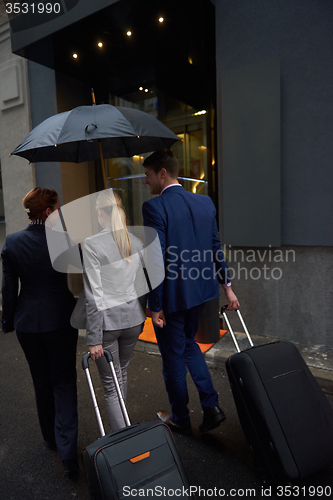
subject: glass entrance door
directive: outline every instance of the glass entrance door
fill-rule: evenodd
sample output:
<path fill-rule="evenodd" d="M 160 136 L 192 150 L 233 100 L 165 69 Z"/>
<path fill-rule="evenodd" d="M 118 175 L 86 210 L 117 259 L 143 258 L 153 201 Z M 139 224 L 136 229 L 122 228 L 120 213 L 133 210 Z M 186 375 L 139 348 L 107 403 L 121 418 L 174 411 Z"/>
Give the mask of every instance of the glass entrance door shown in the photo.
<path fill-rule="evenodd" d="M 110 104 L 134 107 L 147 112 L 159 119 L 175 133 L 182 140 L 175 143 L 172 148 L 180 163 L 179 181 L 186 189 L 194 193 L 209 194 L 209 170 L 213 170 L 212 137 L 212 130 L 210 126 L 210 112 L 206 110 L 197 110 L 179 101 L 169 98 L 165 94 L 159 93 L 155 88 L 143 87 L 147 92 L 141 91 L 119 98 L 110 98 Z M 145 157 L 151 153 L 140 156 L 135 156 L 131 158 L 119 158 L 106 160 L 108 186 L 118 191 L 121 195 L 128 216 L 132 225 L 142 225 L 141 207 L 143 202 L 153 197 L 150 193 L 149 188 L 144 185 L 144 170 L 142 166 Z"/>

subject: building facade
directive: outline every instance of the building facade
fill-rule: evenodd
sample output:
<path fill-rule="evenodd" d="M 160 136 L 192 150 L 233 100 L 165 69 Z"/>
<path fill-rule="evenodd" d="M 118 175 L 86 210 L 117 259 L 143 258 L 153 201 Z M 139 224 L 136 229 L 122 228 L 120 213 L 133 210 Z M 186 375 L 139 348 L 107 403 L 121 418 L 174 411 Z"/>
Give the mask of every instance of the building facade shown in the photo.
<path fill-rule="evenodd" d="M 22 198 L 34 184 L 57 189 L 63 204 L 103 188 L 99 161 L 82 164 L 50 163 L 29 165 L 25 159 L 7 156 L 31 129 L 47 117 L 80 105 L 90 105 L 93 86 L 97 102 L 135 107 L 152 114 L 172 129 L 183 141 L 173 147 L 181 165 L 180 179 L 186 189 L 211 196 L 217 208 L 220 233 L 228 259 L 235 291 L 239 298 L 250 332 L 307 344 L 333 346 L 332 280 L 333 218 L 331 152 L 333 75 L 332 64 L 333 41 L 330 28 L 333 6 L 329 0 L 299 0 L 274 2 L 265 0 L 191 0 L 172 1 L 132 0 L 107 1 L 67 0 L 59 3 L 59 12 L 18 14 L 2 12 L 0 20 L 0 150 L 3 196 L 3 213 L 0 238 L 25 226 L 27 220 L 21 205 Z M 108 185 L 120 192 L 132 224 L 141 225 L 141 204 L 150 196 L 143 184 L 142 157 L 106 159 Z"/>

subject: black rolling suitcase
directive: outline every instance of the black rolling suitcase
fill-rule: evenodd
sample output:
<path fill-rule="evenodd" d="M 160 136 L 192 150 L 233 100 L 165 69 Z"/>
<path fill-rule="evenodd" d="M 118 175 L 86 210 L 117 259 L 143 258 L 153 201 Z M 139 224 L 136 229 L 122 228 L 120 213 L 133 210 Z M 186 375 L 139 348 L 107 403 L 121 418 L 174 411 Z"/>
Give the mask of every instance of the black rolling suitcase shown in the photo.
<path fill-rule="evenodd" d="M 231 333 L 238 352 L 227 359 L 226 367 L 239 418 L 243 430 L 263 480 L 276 484 L 297 481 L 330 466 L 333 461 L 333 411 L 329 402 L 294 344 L 287 341 L 280 341 L 254 347 L 239 310 L 237 311 L 252 347 L 243 351 L 240 350 L 225 312 L 223 316 Z"/>
<path fill-rule="evenodd" d="M 152 499 L 170 496 L 176 496 L 180 498 L 192 498 L 189 484 L 174 442 L 172 434 L 169 428 L 159 420 L 141 423 L 136 425 L 131 425 L 117 379 L 112 357 L 109 351 L 104 350 L 104 354 L 110 365 L 122 410 L 127 427 L 113 433 L 105 435 L 102 421 L 89 371 L 88 361 L 90 357 L 90 352 L 83 357 L 82 365 L 87 377 L 100 432 L 102 437 L 85 448 L 82 453 L 82 459 L 92 498 L 96 500 L 109 500 L 147 496 Z"/>

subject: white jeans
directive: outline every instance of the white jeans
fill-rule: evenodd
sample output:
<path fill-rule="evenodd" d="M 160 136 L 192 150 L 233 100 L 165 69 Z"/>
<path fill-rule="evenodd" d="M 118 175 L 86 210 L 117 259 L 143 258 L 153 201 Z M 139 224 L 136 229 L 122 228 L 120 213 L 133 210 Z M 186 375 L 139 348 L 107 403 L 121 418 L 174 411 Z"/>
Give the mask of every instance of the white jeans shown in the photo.
<path fill-rule="evenodd" d="M 127 395 L 127 368 L 129 364 L 130 358 L 136 344 L 138 338 L 143 328 L 143 323 L 134 327 L 120 330 L 104 331 L 103 336 L 103 348 L 109 350 L 112 354 L 120 388 L 122 392 L 125 402 Z M 109 433 L 113 432 L 126 426 L 121 409 L 110 367 L 104 356 L 96 361 L 100 376 L 103 385 L 107 412 L 109 423 Z"/>

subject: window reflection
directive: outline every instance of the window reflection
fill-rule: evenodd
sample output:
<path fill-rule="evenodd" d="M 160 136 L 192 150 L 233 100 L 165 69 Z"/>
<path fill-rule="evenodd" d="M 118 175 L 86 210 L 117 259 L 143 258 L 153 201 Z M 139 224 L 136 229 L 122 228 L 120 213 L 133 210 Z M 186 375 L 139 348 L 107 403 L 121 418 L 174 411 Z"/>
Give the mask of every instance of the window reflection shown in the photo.
<path fill-rule="evenodd" d="M 136 108 L 148 113 L 160 120 L 183 140 L 174 144 L 172 148 L 179 161 L 180 166 L 179 181 L 186 189 L 192 192 L 207 195 L 209 186 L 208 179 L 212 178 L 213 161 L 212 142 L 211 113 L 206 110 L 198 110 L 184 103 L 161 92 L 150 82 L 145 82 L 133 92 L 120 96 L 109 96 L 109 104 Z M 142 225 L 142 218 L 141 209 L 143 202 L 152 198 L 148 186 L 144 186 L 144 171 L 142 164 L 144 160 L 150 153 L 135 157 L 131 158 L 123 158 L 107 159 L 106 164 L 108 185 L 120 193 L 122 198 L 125 209 L 132 225 Z"/>

